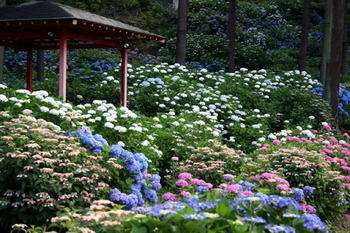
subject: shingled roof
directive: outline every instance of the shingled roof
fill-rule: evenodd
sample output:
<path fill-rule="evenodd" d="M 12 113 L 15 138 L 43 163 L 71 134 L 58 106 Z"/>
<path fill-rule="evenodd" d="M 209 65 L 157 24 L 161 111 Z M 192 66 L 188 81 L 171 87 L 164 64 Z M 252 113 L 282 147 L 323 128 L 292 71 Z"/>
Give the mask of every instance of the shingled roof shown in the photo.
<path fill-rule="evenodd" d="M 38 46 L 45 42 L 46 46 L 49 39 L 54 42 L 56 36 L 62 25 L 68 25 L 68 33 L 81 36 L 76 37 L 68 35 L 68 39 L 76 43 L 79 41 L 92 42 L 100 45 L 99 40 L 104 40 L 112 43 L 106 43 L 113 47 L 118 47 L 117 44 L 113 45 L 116 41 L 118 42 L 134 40 L 155 40 L 160 42 L 164 42 L 164 37 L 115 20 L 65 5 L 59 3 L 54 1 L 34 1 L 16 5 L 0 7 L 0 45 L 22 48 L 31 44 Z M 92 37 L 95 39 L 90 41 L 87 37 Z M 108 47 L 102 45 L 99 47 Z M 45 35 L 39 33 L 45 33 Z"/>

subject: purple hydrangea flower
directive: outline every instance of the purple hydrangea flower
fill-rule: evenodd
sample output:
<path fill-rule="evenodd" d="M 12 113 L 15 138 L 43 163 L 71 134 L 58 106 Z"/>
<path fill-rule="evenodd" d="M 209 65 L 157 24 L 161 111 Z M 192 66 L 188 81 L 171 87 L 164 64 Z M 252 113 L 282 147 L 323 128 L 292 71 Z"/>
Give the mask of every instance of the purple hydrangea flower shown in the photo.
<path fill-rule="evenodd" d="M 88 128 L 90 127 L 84 126 L 83 126 L 81 130 L 77 132 L 77 135 L 82 138 L 83 137 L 89 136 L 93 134 L 92 133 L 90 129 Z"/>
<path fill-rule="evenodd" d="M 312 195 L 313 193 L 313 188 L 309 186 L 305 186 L 304 189 L 304 190 L 307 194 Z"/>
<path fill-rule="evenodd" d="M 116 188 L 114 188 L 111 192 L 110 196 L 110 200 L 113 201 L 117 201 L 121 200 L 121 195 L 122 193 Z"/>

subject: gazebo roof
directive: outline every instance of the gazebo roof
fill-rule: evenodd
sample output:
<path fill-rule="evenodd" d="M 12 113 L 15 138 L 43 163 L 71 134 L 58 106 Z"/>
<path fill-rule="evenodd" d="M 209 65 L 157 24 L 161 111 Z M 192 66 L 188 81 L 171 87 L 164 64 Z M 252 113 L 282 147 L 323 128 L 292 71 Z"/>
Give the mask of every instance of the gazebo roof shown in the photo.
<path fill-rule="evenodd" d="M 0 45 L 22 49 L 59 49 L 60 30 L 66 27 L 68 40 L 68 49 L 89 48 L 117 48 L 132 40 L 152 40 L 164 42 L 164 37 L 146 31 L 121 22 L 55 2 L 56 1 L 34 1 L 16 5 L 0 7 Z"/>

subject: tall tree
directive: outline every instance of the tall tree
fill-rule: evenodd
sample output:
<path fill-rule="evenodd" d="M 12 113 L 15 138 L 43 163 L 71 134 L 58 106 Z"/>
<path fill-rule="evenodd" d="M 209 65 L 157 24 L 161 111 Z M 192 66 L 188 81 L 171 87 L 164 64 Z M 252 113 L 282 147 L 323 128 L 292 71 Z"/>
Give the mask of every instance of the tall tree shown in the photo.
<path fill-rule="evenodd" d="M 235 39 L 236 33 L 235 29 L 236 23 L 236 9 L 237 1 L 235 0 L 230 0 L 229 3 L 228 23 L 228 38 L 230 42 L 229 47 L 229 72 L 232 73 L 235 71 Z"/>
<path fill-rule="evenodd" d="M 345 8 L 346 0 L 330 0 L 331 4 L 330 29 L 331 33 L 330 46 L 329 54 L 327 54 L 325 78 L 326 81 L 325 84 L 324 98 L 329 102 L 332 110 L 332 115 L 334 119 L 336 128 L 338 131 L 338 115 L 339 93 L 340 78 L 342 57 L 344 26 L 344 20 Z M 326 93 L 326 90 L 329 90 L 329 93 Z"/>
<path fill-rule="evenodd" d="M 347 39 L 348 33 L 347 35 L 348 29 L 348 0 L 345 0 L 345 7 L 344 22 L 344 26 L 343 43 L 342 59 L 341 70 L 341 74 L 346 74 L 347 72 L 347 57 L 348 45 L 347 47 L 348 41 L 348 37 Z"/>
<path fill-rule="evenodd" d="M 303 9 L 303 15 L 302 28 L 301 39 L 300 48 L 299 59 L 299 63 L 298 67 L 300 71 L 305 71 L 306 69 L 307 55 L 308 39 L 310 20 L 310 16 L 311 0 L 304 0 Z"/>
<path fill-rule="evenodd" d="M 5 48 L 2 46 L 0 46 L 0 84 L 4 83 L 3 82 L 3 75 L 4 59 L 4 54 Z M 6 5 L 6 0 L 0 0 L 0 7 L 1 7 Z"/>
<path fill-rule="evenodd" d="M 332 0 L 325 0 L 324 24 L 323 27 L 323 38 L 322 53 L 321 58 L 320 77 L 320 81 L 324 87 L 324 91 L 323 98 L 326 100 L 331 98 L 328 95 L 329 92 L 330 94 L 330 90 L 326 89 L 330 86 L 328 84 L 327 86 L 326 73 L 326 65 L 330 58 L 331 38 L 331 23 L 333 15 L 333 7 Z"/>
<path fill-rule="evenodd" d="M 177 31 L 176 52 L 176 60 L 175 58 L 176 63 L 178 63 L 182 65 L 185 65 L 186 53 L 186 43 L 187 23 L 188 2 L 188 0 L 179 0 L 178 9 L 178 20 Z"/>

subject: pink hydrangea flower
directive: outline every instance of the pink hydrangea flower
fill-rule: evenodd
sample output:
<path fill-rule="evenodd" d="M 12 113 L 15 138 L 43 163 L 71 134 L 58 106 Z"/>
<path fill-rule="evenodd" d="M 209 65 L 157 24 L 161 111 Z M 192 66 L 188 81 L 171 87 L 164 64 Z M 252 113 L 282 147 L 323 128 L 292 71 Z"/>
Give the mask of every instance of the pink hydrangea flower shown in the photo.
<path fill-rule="evenodd" d="M 339 141 L 335 138 L 332 138 L 328 141 L 331 143 L 337 144 L 338 142 Z"/>
<path fill-rule="evenodd" d="M 277 175 L 270 173 L 263 173 L 260 177 L 260 178 L 269 180 L 270 179 L 276 178 L 277 176 Z"/>
<path fill-rule="evenodd" d="M 344 184 L 344 188 L 350 188 L 350 184 L 346 183 Z"/>
<path fill-rule="evenodd" d="M 255 195 L 250 191 L 247 190 L 243 192 L 238 194 L 238 196 L 248 197 L 252 197 Z"/>
<path fill-rule="evenodd" d="M 185 180 L 179 179 L 181 180 L 179 180 L 174 183 L 178 186 L 183 187 L 187 187 L 189 185 L 187 181 Z"/>
<path fill-rule="evenodd" d="M 273 144 L 276 145 L 280 145 L 282 143 L 278 140 L 273 140 Z"/>
<path fill-rule="evenodd" d="M 179 159 L 178 157 L 172 157 L 171 160 L 176 161 L 180 160 Z"/>
<path fill-rule="evenodd" d="M 183 180 L 188 179 L 192 179 L 192 175 L 188 173 L 180 173 L 178 177 L 180 179 L 185 179 Z"/>
<path fill-rule="evenodd" d="M 212 187 L 214 186 L 210 183 L 206 183 L 206 186 L 210 189 L 214 188 Z"/>
<path fill-rule="evenodd" d="M 323 128 L 327 130 L 331 130 L 331 127 L 328 125 L 324 125 Z"/>
<path fill-rule="evenodd" d="M 277 187 L 276 188 L 281 190 L 284 191 L 289 192 L 290 190 L 288 186 L 284 184 L 279 184 L 275 186 Z"/>
<path fill-rule="evenodd" d="M 311 205 L 306 205 L 306 211 L 312 213 L 316 213 L 316 209 Z"/>
<path fill-rule="evenodd" d="M 236 193 L 239 189 L 239 186 L 235 184 L 233 184 L 227 187 L 227 191 Z"/>
<path fill-rule="evenodd" d="M 183 191 L 182 190 L 181 195 L 187 198 L 188 197 L 192 194 L 191 193 L 186 191 Z"/>
<path fill-rule="evenodd" d="M 177 194 L 169 193 L 170 192 L 163 194 L 162 198 L 165 200 L 175 201 L 179 198 L 175 195 Z"/>
<path fill-rule="evenodd" d="M 195 179 L 194 182 L 195 185 L 202 186 L 206 186 L 207 183 L 203 180 L 197 179 Z"/>
<path fill-rule="evenodd" d="M 344 215 L 345 218 L 350 220 L 350 215 Z"/>

